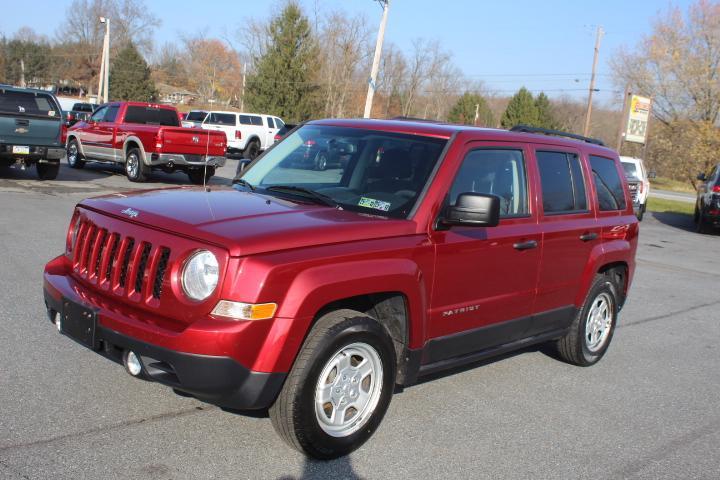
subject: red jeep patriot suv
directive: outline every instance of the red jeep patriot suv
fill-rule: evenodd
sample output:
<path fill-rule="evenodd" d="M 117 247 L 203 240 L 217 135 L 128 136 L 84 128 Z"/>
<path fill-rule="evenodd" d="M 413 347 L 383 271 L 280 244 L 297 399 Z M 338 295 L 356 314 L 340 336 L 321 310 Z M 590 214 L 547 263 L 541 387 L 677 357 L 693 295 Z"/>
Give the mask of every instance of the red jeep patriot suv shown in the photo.
<path fill-rule="evenodd" d="M 105 196 L 81 201 L 71 220 L 64 254 L 46 264 L 44 291 L 49 317 L 61 333 L 124 365 L 129 374 L 158 382 L 217 405 L 239 409 L 268 409 L 275 429 L 288 444 L 318 459 L 345 455 L 366 441 L 381 423 L 396 385 L 408 386 L 427 374 L 542 342 L 554 342 L 561 359 L 580 366 L 592 365 L 605 355 L 633 276 L 638 226 L 617 154 L 593 139 L 523 127 L 508 131 L 402 120 L 324 120 L 305 123 L 257 159 L 234 182 L 233 187 L 207 189 L 184 187 Z M 323 171 L 290 160 L 313 144 L 342 145 L 342 159 Z"/>

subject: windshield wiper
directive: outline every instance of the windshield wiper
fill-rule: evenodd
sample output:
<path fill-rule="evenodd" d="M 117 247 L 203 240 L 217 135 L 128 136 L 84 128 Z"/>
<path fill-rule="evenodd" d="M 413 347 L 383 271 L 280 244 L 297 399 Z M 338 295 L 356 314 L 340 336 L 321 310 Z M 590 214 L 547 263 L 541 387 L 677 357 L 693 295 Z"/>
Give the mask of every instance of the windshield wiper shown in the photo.
<path fill-rule="evenodd" d="M 245 180 L 241 178 L 235 178 L 232 183 L 235 184 L 239 184 L 248 188 L 252 191 L 256 191 L 256 187 Z"/>
<path fill-rule="evenodd" d="M 267 191 L 275 191 L 299 195 L 305 197 L 309 197 L 324 205 L 341 208 L 340 204 L 328 196 L 308 188 L 291 185 L 273 185 L 266 188 Z"/>

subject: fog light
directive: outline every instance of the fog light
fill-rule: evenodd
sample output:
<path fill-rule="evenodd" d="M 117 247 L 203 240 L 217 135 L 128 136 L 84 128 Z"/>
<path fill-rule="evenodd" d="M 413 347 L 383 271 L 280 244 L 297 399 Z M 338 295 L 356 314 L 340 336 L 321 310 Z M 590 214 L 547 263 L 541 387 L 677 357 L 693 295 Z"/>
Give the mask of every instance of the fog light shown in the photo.
<path fill-rule="evenodd" d="M 126 370 L 133 376 L 137 376 L 141 374 L 142 368 L 142 364 L 140 358 L 133 351 L 127 350 L 124 355 L 124 363 Z"/>
<path fill-rule="evenodd" d="M 240 320 L 260 320 L 271 319 L 276 311 L 277 307 L 276 303 L 252 304 L 224 300 L 220 300 L 212 312 L 213 315 Z"/>

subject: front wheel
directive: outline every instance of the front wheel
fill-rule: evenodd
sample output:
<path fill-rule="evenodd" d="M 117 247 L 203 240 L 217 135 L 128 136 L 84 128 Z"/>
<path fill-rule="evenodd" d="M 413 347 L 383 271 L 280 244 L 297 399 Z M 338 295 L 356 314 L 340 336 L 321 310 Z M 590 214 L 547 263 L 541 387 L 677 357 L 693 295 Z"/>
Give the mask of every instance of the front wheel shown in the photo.
<path fill-rule="evenodd" d="M 79 147 L 77 140 L 73 139 L 68 143 L 66 150 L 66 156 L 68 165 L 72 168 L 77 169 L 82 169 L 85 165 L 85 161 L 82 156 L 80 152 Z"/>
<path fill-rule="evenodd" d="M 132 148 L 127 151 L 125 166 L 125 172 L 128 178 L 132 182 L 145 182 L 149 174 L 149 168 L 144 163 L 139 148 Z"/>
<path fill-rule="evenodd" d="M 396 365 L 393 343 L 385 329 L 375 320 L 359 312 L 351 310 L 337 310 L 320 318 L 309 334 L 278 398 L 269 411 L 275 431 L 292 447 L 316 459 L 332 459 L 348 454 L 369 439 L 380 423 L 390 403 L 395 381 Z"/>
<path fill-rule="evenodd" d="M 618 314 L 617 287 L 609 274 L 598 274 L 595 278 L 587 296 L 585 303 L 576 316 L 567 334 L 557 342 L 557 349 L 560 356 L 566 362 L 581 366 L 589 366 L 598 362 L 604 355 L 611 341 L 614 331 Z"/>
<path fill-rule="evenodd" d="M 253 160 L 259 155 L 260 151 L 260 144 L 255 140 L 251 140 L 248 144 L 243 152 L 243 157 L 248 159 Z"/>

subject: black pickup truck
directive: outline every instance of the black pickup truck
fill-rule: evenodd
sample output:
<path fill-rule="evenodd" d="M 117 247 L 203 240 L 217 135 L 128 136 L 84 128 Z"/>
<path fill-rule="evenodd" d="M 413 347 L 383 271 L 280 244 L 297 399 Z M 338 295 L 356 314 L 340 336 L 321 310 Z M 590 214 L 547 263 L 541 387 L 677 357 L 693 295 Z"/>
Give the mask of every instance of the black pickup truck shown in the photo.
<path fill-rule="evenodd" d="M 0 171 L 17 164 L 22 168 L 33 165 L 37 168 L 38 177 L 42 180 L 51 180 L 57 177 L 61 160 L 65 153 L 62 139 L 63 117 L 58 101 L 51 93 L 45 91 L 0 85 Z"/>

